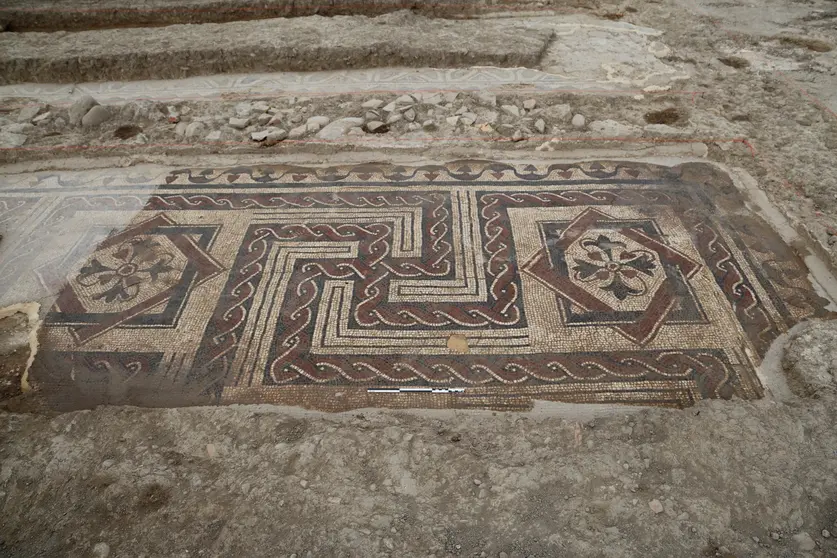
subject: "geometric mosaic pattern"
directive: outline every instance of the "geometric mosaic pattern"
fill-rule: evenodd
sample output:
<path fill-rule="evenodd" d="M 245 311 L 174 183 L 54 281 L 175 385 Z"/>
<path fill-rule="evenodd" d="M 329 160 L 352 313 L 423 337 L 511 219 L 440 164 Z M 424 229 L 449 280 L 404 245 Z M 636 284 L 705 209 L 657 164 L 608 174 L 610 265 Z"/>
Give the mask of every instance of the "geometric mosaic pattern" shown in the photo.
<path fill-rule="evenodd" d="M 517 167 L 498 163 L 460 163 L 409 168 L 367 165 L 340 169 L 250 168 L 175 171 L 148 197 L 91 194 L 63 200 L 44 221 L 45 230 L 72 219 L 88 222 L 87 235 L 54 257 L 44 258 L 34 271 L 45 288 L 61 293 L 48 313 L 32 378 L 56 406 L 82 406 L 109 401 L 151 405 L 268 402 L 334 410 L 371 406 L 526 408 L 536 399 L 578 402 L 613 402 L 684 406 L 703 398 L 757 398 L 763 394 L 755 369 L 772 340 L 802 319 L 825 315 L 827 302 L 811 290 L 803 264 L 768 226 L 747 211 L 728 177 L 705 163 L 673 167 L 608 162 Z M 130 227 L 110 232 L 108 213 L 137 211 Z M 410 388 L 401 394 L 369 392 L 369 388 Z"/>

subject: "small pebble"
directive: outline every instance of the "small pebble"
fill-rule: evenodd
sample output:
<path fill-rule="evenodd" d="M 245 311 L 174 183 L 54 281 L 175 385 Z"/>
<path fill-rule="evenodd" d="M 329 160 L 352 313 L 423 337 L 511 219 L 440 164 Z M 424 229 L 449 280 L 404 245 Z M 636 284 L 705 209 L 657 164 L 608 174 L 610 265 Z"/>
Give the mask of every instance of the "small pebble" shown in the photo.
<path fill-rule="evenodd" d="M 804 532 L 800 532 L 792 537 L 797 546 L 800 550 L 805 552 L 814 550 L 816 548 L 816 544 L 812 537 L 808 533 Z"/>
<path fill-rule="evenodd" d="M 110 553 L 110 548 L 108 544 L 103 542 L 99 542 L 93 547 L 92 554 L 93 558 L 107 558 Z"/>
<path fill-rule="evenodd" d="M 384 133 L 388 131 L 388 127 L 383 122 L 379 121 L 370 121 L 365 125 L 365 129 L 370 133 Z"/>
<path fill-rule="evenodd" d="M 572 119 L 572 124 L 574 128 L 580 129 L 584 127 L 586 123 L 586 120 L 584 116 L 580 114 L 575 114 Z"/>
<path fill-rule="evenodd" d="M 233 117 L 229 119 L 229 126 L 235 129 L 243 130 L 248 126 L 250 122 L 249 118 Z"/>
<path fill-rule="evenodd" d="M 656 514 L 661 514 L 664 510 L 663 506 L 659 500 L 655 499 L 649 502 L 649 506 L 652 511 Z"/>
<path fill-rule="evenodd" d="M 82 119 L 82 126 L 90 128 L 99 126 L 111 118 L 110 112 L 104 107 L 100 105 L 96 105 L 87 112 Z"/>
<path fill-rule="evenodd" d="M 520 116 L 520 111 L 518 107 L 514 105 L 502 105 L 501 110 L 511 116 L 518 117 Z"/>
<path fill-rule="evenodd" d="M 361 104 L 362 108 L 369 109 L 379 109 L 386 103 L 382 100 L 378 99 L 371 99 Z"/>

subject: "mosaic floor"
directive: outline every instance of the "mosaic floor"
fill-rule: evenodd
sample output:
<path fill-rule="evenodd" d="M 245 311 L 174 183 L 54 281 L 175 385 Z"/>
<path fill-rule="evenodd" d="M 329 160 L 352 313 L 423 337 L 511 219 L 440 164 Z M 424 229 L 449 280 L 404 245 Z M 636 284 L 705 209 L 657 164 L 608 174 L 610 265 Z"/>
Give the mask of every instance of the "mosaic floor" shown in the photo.
<path fill-rule="evenodd" d="M 331 169 L 285 168 L 183 169 L 155 178 L 131 176 L 117 180 L 105 173 L 75 181 L 48 175 L 0 190 L 0 225 L 10 228 L 25 225 L 27 234 L 0 251 L 0 290 L 52 297 L 30 379 L 54 408 L 80 408 L 108 402 L 158 406 L 268 402 L 335 411 L 370 406 L 526 409 L 536 400 L 688 406 L 700 398 L 758 398 L 763 392 L 755 370 L 771 341 L 803 318 L 825 315 L 828 302 L 813 291 L 802 263 L 766 224 L 746 210 L 730 178 L 706 163 L 669 167 L 609 162 L 523 166 L 478 161 L 410 168 L 371 166 Z"/>

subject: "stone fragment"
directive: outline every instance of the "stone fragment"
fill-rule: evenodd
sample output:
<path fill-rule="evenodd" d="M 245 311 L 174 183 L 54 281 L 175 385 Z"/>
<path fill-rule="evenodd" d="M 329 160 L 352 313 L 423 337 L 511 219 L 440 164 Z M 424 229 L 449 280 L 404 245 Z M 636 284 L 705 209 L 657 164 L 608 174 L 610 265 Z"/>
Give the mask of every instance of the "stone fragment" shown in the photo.
<path fill-rule="evenodd" d="M 476 98 L 481 104 L 493 107 L 497 105 L 496 95 L 491 92 L 476 92 L 475 95 Z"/>
<path fill-rule="evenodd" d="M 54 128 L 59 129 L 64 128 L 67 124 L 66 120 L 61 117 L 57 117 L 53 122 L 53 124 Z"/>
<path fill-rule="evenodd" d="M 662 503 L 658 500 L 654 499 L 649 502 L 649 507 L 653 513 L 658 514 L 662 513 L 664 510 Z"/>
<path fill-rule="evenodd" d="M 180 121 L 181 114 L 179 110 L 174 105 L 170 105 L 166 107 L 166 112 L 168 121 L 172 123 L 176 123 Z"/>
<path fill-rule="evenodd" d="M 481 113 L 481 117 L 484 122 L 491 124 L 495 124 L 499 117 L 498 113 L 495 111 L 486 111 Z"/>
<path fill-rule="evenodd" d="M 220 141 L 222 136 L 222 132 L 219 130 L 215 130 L 211 132 L 205 137 L 206 142 L 207 141 Z"/>
<path fill-rule="evenodd" d="M 349 117 L 336 120 L 326 125 L 317 133 L 316 137 L 320 139 L 334 140 L 345 135 L 351 128 L 355 127 L 362 126 L 365 120 L 361 118 Z"/>
<path fill-rule="evenodd" d="M 580 129 L 584 128 L 585 124 L 586 124 L 586 120 L 584 116 L 580 114 L 575 114 L 572 119 L 572 124 L 574 128 Z"/>
<path fill-rule="evenodd" d="M 86 128 L 91 128 L 99 126 L 111 118 L 110 112 L 104 107 L 100 105 L 96 105 L 89 110 L 82 119 L 82 126 Z"/>
<path fill-rule="evenodd" d="M 412 105 L 416 103 L 416 99 L 410 95 L 406 94 L 398 97 L 394 102 L 398 105 Z"/>
<path fill-rule="evenodd" d="M 382 100 L 378 99 L 371 99 L 361 104 L 361 107 L 367 109 L 379 109 L 386 103 Z"/>
<path fill-rule="evenodd" d="M 469 108 L 465 105 L 463 105 L 454 113 L 457 115 L 461 115 L 467 112 L 469 112 Z"/>
<path fill-rule="evenodd" d="M 276 128 L 274 129 L 270 129 L 264 141 L 264 146 L 271 146 L 276 144 L 282 141 L 288 137 L 288 132 L 283 129 Z"/>
<path fill-rule="evenodd" d="M 268 126 L 278 126 L 282 124 L 283 115 L 279 114 L 274 114 L 267 123 Z"/>
<path fill-rule="evenodd" d="M 796 544 L 799 550 L 805 552 L 814 550 L 816 548 L 816 544 L 812 537 L 806 532 L 801 532 L 791 537 Z"/>
<path fill-rule="evenodd" d="M 834 348 L 837 344 L 837 322 L 812 320 L 806 322 L 794 331 L 787 343 L 782 360 L 782 367 L 787 378 L 789 388 L 795 395 L 805 398 L 821 397 L 822 395 L 837 392 L 837 367 L 834 356 Z M 801 513 L 794 511 L 790 520 L 796 520 L 797 527 L 801 527 L 803 523 Z M 834 234 L 827 234 L 829 238 L 835 238 Z"/>
<path fill-rule="evenodd" d="M 447 92 L 449 93 L 444 93 L 443 96 L 445 100 L 445 102 L 450 103 L 451 103 L 455 102 L 458 97 L 459 93 L 457 92 Z"/>
<path fill-rule="evenodd" d="M 37 116 L 41 109 L 40 105 L 34 105 L 32 106 L 28 106 L 21 109 L 18 115 L 17 120 L 19 122 L 29 122 L 36 116 Z"/>
<path fill-rule="evenodd" d="M 248 126 L 250 122 L 249 117 L 244 118 L 236 117 L 231 117 L 228 122 L 229 126 L 235 129 L 242 130 Z"/>
<path fill-rule="evenodd" d="M 447 123 L 451 125 L 451 126 L 455 126 L 458 124 L 459 120 L 459 116 L 451 116 L 446 118 Z"/>
<path fill-rule="evenodd" d="M 423 129 L 427 131 L 432 131 L 437 129 L 437 127 L 435 121 L 431 119 L 424 121 L 422 125 Z"/>
<path fill-rule="evenodd" d="M 443 96 L 439 93 L 435 93 L 425 92 L 422 96 L 422 102 L 426 104 L 437 105 L 441 104 L 444 100 Z"/>
<path fill-rule="evenodd" d="M 396 110 L 397 106 L 396 102 L 392 102 L 383 107 L 383 110 L 387 112 L 392 112 Z"/>
<path fill-rule="evenodd" d="M 513 105 L 501 105 L 501 110 L 507 114 L 514 117 L 520 117 L 520 110 L 517 106 Z"/>
<path fill-rule="evenodd" d="M 557 104 L 541 109 L 538 114 L 557 123 L 565 123 L 570 121 L 572 117 L 572 110 L 570 104 Z"/>
<path fill-rule="evenodd" d="M 460 117 L 460 121 L 464 124 L 469 126 L 474 124 L 476 121 L 477 115 L 471 112 L 464 112 Z"/>
<path fill-rule="evenodd" d="M 274 116 L 268 113 L 261 113 L 256 119 L 256 120 L 258 124 L 263 126 L 268 124 L 274 117 Z"/>
<path fill-rule="evenodd" d="M 181 138 L 185 137 L 186 130 L 190 124 L 186 122 L 182 121 L 175 126 L 175 135 L 177 138 Z"/>
<path fill-rule="evenodd" d="M 188 125 L 185 131 L 185 137 L 188 139 L 195 139 L 204 135 L 206 131 L 206 126 L 203 122 L 199 122 L 195 121 L 188 124 Z"/>
<path fill-rule="evenodd" d="M 110 548 L 108 544 L 103 542 L 100 542 L 93 546 L 92 554 L 93 558 L 107 558 L 110 553 Z"/>
<path fill-rule="evenodd" d="M 291 139 L 296 139 L 301 137 L 305 135 L 308 131 L 307 125 L 302 125 L 291 129 L 288 133 L 288 137 Z"/>
<path fill-rule="evenodd" d="M 365 124 L 365 129 L 370 133 L 384 133 L 388 131 L 388 126 L 384 123 L 380 121 L 372 121 Z"/>
<path fill-rule="evenodd" d="M 518 129 L 519 130 L 516 130 L 512 136 L 512 141 L 518 142 L 524 140 L 524 135 L 522 131 Z"/>
<path fill-rule="evenodd" d="M 534 99 L 528 99 L 523 102 L 523 108 L 529 111 L 533 110 L 536 106 L 538 102 Z"/>
<path fill-rule="evenodd" d="M 393 124 L 397 122 L 402 120 L 403 118 L 402 114 L 396 113 L 392 113 L 386 120 L 386 124 Z"/>
<path fill-rule="evenodd" d="M 365 114 L 365 119 L 368 120 L 377 120 L 381 119 L 381 114 L 375 111 L 367 111 Z"/>
<path fill-rule="evenodd" d="M 407 127 L 409 131 L 416 131 L 420 129 L 421 129 L 421 125 L 419 123 L 415 122 L 410 122 Z"/>
<path fill-rule="evenodd" d="M 404 118 L 409 122 L 413 122 L 415 121 L 417 116 L 415 110 L 411 108 L 410 108 L 403 113 Z"/>
<path fill-rule="evenodd" d="M 252 132 L 250 135 L 251 140 L 257 142 L 261 142 L 265 140 L 270 132 L 266 130 L 262 131 Z"/>
<path fill-rule="evenodd" d="M 71 125 L 76 126 L 80 125 L 84 116 L 88 113 L 91 108 L 99 104 L 92 96 L 84 96 L 73 103 L 68 110 L 69 122 Z"/>
<path fill-rule="evenodd" d="M 830 538 L 831 534 L 827 529 L 823 529 L 821 533 L 822 537 L 825 538 Z"/>
<path fill-rule="evenodd" d="M 546 129 L 546 124 L 543 118 L 537 119 L 534 124 L 535 128 L 538 132 L 542 134 L 544 133 Z"/>
<path fill-rule="evenodd" d="M 251 103 L 247 102 L 239 103 L 235 106 L 235 111 L 236 117 L 243 119 L 247 119 L 253 111 L 253 107 Z"/>
<path fill-rule="evenodd" d="M 52 117 L 52 113 L 48 111 L 35 117 L 32 121 L 33 124 L 39 125 L 47 123 Z"/>
<path fill-rule="evenodd" d="M 347 135 L 352 136 L 360 136 L 365 134 L 362 127 L 353 127 L 348 131 Z"/>
<path fill-rule="evenodd" d="M 330 122 L 329 118 L 325 116 L 312 116 L 307 119 L 306 124 L 309 132 L 317 132 L 325 126 Z"/>
<path fill-rule="evenodd" d="M 27 136 L 23 134 L 14 133 L 9 131 L 0 131 L 0 147 L 7 148 L 13 148 L 22 146 L 27 140 Z"/>
<path fill-rule="evenodd" d="M 251 114 L 258 114 L 267 112 L 270 108 L 269 104 L 265 101 L 257 101 L 252 104 Z"/>

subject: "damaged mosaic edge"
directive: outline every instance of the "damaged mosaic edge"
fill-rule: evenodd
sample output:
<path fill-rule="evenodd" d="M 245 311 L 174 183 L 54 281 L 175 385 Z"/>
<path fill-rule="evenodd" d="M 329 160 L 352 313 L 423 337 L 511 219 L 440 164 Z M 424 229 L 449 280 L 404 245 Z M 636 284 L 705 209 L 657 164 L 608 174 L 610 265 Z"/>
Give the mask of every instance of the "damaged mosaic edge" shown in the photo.
<path fill-rule="evenodd" d="M 450 393 L 464 393 L 465 389 L 463 388 L 441 388 L 405 387 L 407 388 L 400 387 L 398 388 L 368 388 L 367 393 L 416 393 L 414 392 L 439 394 Z"/>

